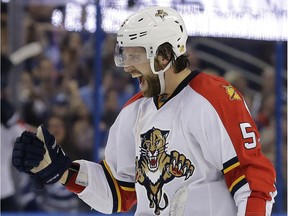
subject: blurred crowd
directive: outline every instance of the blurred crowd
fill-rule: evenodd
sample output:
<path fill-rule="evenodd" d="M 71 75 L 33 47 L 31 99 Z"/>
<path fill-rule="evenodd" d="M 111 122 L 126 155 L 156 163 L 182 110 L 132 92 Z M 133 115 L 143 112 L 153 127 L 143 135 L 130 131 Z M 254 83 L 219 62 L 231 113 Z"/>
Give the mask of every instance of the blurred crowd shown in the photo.
<path fill-rule="evenodd" d="M 35 190 L 30 178 L 15 171 L 9 162 L 15 137 L 19 135 L 21 130 L 28 130 L 36 131 L 37 126 L 44 123 L 55 137 L 57 142 L 72 159 L 81 159 L 94 160 L 93 153 L 95 122 L 95 112 L 100 114 L 100 121 L 98 127 L 100 131 L 99 160 L 103 157 L 103 151 L 109 130 L 120 110 L 130 97 L 138 91 L 138 84 L 120 69 L 114 66 L 113 55 L 115 40 L 115 34 L 103 34 L 102 50 L 95 50 L 95 35 L 84 31 L 78 32 L 71 32 L 52 26 L 49 22 L 45 22 L 35 15 L 31 8 L 27 8 L 26 15 L 23 23 L 25 31 L 23 46 L 35 42 L 39 43 L 43 49 L 36 55 L 25 60 L 20 67 L 9 60 L 10 51 L 8 47 L 9 40 L 7 18 L 1 11 L 1 179 L 1 211 L 43 211 L 52 212 L 57 211 L 74 212 L 87 211 L 91 209 L 83 203 L 73 194 L 65 190 L 63 186 L 59 184 L 52 185 L 43 190 Z M 262 84 L 260 89 L 252 90 L 248 80 L 240 72 L 233 70 L 222 73 L 212 68 L 203 68 L 204 72 L 224 77 L 244 95 L 247 104 L 261 134 L 262 151 L 275 165 L 275 150 L 276 146 L 275 129 L 275 73 L 274 68 L 263 68 L 261 74 Z M 287 183 L 287 107 L 285 102 L 283 108 L 282 128 L 283 132 L 283 175 Z M 95 94 L 95 52 L 102 52 L 102 65 L 101 84 Z M 191 69 L 197 69 L 203 66 L 197 56 L 197 51 L 189 48 L 187 52 L 191 59 Z M 95 98 L 99 99 L 99 103 L 95 104 Z M 7 184 L 11 186 L 7 190 Z"/>

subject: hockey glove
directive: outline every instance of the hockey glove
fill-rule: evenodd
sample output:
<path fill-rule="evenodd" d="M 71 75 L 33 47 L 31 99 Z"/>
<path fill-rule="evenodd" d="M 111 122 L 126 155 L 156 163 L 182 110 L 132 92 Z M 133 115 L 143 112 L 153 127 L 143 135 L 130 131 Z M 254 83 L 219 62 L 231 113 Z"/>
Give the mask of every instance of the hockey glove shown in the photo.
<path fill-rule="evenodd" d="M 31 169 L 31 172 L 36 174 L 37 177 L 45 184 L 51 184 L 57 182 L 61 178 L 63 174 L 70 166 L 72 162 L 70 158 L 67 156 L 65 154 L 61 147 L 58 145 L 56 143 L 55 137 L 49 133 L 47 129 L 40 125 L 37 129 L 37 138 L 43 142 L 44 143 L 44 147 L 46 151 L 43 159 L 38 166 Z"/>
<path fill-rule="evenodd" d="M 15 143 L 12 155 L 12 162 L 13 166 L 21 172 L 25 172 L 31 175 L 31 176 L 36 175 L 38 183 L 41 182 L 44 184 L 51 184 L 57 182 L 62 176 L 66 169 L 68 169 L 71 163 L 70 158 L 66 156 L 61 147 L 56 144 L 55 137 L 48 132 L 49 131 L 42 126 L 39 126 L 37 130 L 37 134 L 30 132 L 26 131 L 22 133 L 20 137 L 18 137 Z"/>
<path fill-rule="evenodd" d="M 21 172 L 26 172 L 24 173 L 33 174 L 29 171 L 34 167 L 37 167 L 43 159 L 44 157 L 45 150 L 44 145 L 40 140 L 36 138 L 36 134 L 31 132 L 25 131 L 21 134 L 21 136 L 17 138 L 13 149 L 12 156 L 12 163 L 15 168 Z"/>

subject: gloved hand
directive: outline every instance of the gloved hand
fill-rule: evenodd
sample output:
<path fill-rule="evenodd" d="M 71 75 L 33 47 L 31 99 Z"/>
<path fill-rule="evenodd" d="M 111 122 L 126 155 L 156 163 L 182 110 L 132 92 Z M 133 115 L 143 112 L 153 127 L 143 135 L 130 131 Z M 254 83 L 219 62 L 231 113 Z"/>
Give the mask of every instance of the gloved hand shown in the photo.
<path fill-rule="evenodd" d="M 40 166 L 39 165 L 42 160 L 43 160 L 45 152 L 44 144 L 36 137 L 36 134 L 28 131 L 24 131 L 21 135 L 21 136 L 17 138 L 13 149 L 12 158 L 12 163 L 15 168 L 21 172 L 26 172 L 24 173 L 33 174 L 30 170 L 34 167 Z"/>
<path fill-rule="evenodd" d="M 37 129 L 37 135 L 30 132 L 22 133 L 20 138 L 20 142 L 18 142 L 18 146 L 16 150 L 14 146 L 12 158 L 13 158 L 13 164 L 19 171 L 23 171 L 30 174 L 35 174 L 42 183 L 47 184 L 51 184 L 57 182 L 61 178 L 63 174 L 70 166 L 72 162 L 69 157 L 67 157 L 60 146 L 56 144 L 55 137 L 49 133 L 47 129 L 40 125 Z M 41 161 L 39 155 L 40 151 L 42 154 Z M 28 152 L 36 152 L 39 154 L 32 154 Z M 19 159 L 18 155 L 22 155 Z M 28 140 L 27 135 L 29 135 L 29 139 Z M 19 148 L 20 150 L 21 153 L 19 153 Z"/>

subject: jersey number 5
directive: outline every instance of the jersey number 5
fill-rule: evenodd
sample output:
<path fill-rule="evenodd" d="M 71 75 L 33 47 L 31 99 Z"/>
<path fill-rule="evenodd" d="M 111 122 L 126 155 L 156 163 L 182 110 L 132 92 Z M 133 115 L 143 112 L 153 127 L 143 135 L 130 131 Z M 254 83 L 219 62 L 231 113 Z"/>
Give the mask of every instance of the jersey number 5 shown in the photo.
<path fill-rule="evenodd" d="M 246 149 L 250 149 L 255 148 L 257 143 L 256 142 L 256 136 L 254 132 L 247 132 L 247 128 L 251 128 L 251 125 L 248 123 L 241 123 L 240 126 L 243 138 L 245 139 L 252 138 L 252 142 L 245 142 L 244 146 L 245 146 Z"/>

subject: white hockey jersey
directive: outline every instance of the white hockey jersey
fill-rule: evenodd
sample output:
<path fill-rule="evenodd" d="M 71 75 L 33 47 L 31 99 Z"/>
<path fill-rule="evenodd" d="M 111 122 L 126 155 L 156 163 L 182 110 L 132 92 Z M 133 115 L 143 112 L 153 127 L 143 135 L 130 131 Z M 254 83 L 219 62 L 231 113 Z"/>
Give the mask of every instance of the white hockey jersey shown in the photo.
<path fill-rule="evenodd" d="M 241 94 L 227 82 L 221 78 L 194 71 L 180 84 L 172 95 L 163 104 L 156 98 L 145 98 L 140 93 L 134 96 L 121 111 L 110 131 L 105 156 L 105 160 L 98 164 L 86 161 L 80 161 L 80 172 L 88 174 L 88 186 L 77 195 L 96 210 L 106 213 L 126 211 L 137 201 L 137 207 L 135 215 L 152 215 L 219 216 L 270 215 L 276 192 L 275 183 L 275 172 L 273 166 L 261 153 L 259 133 L 252 119 Z"/>

